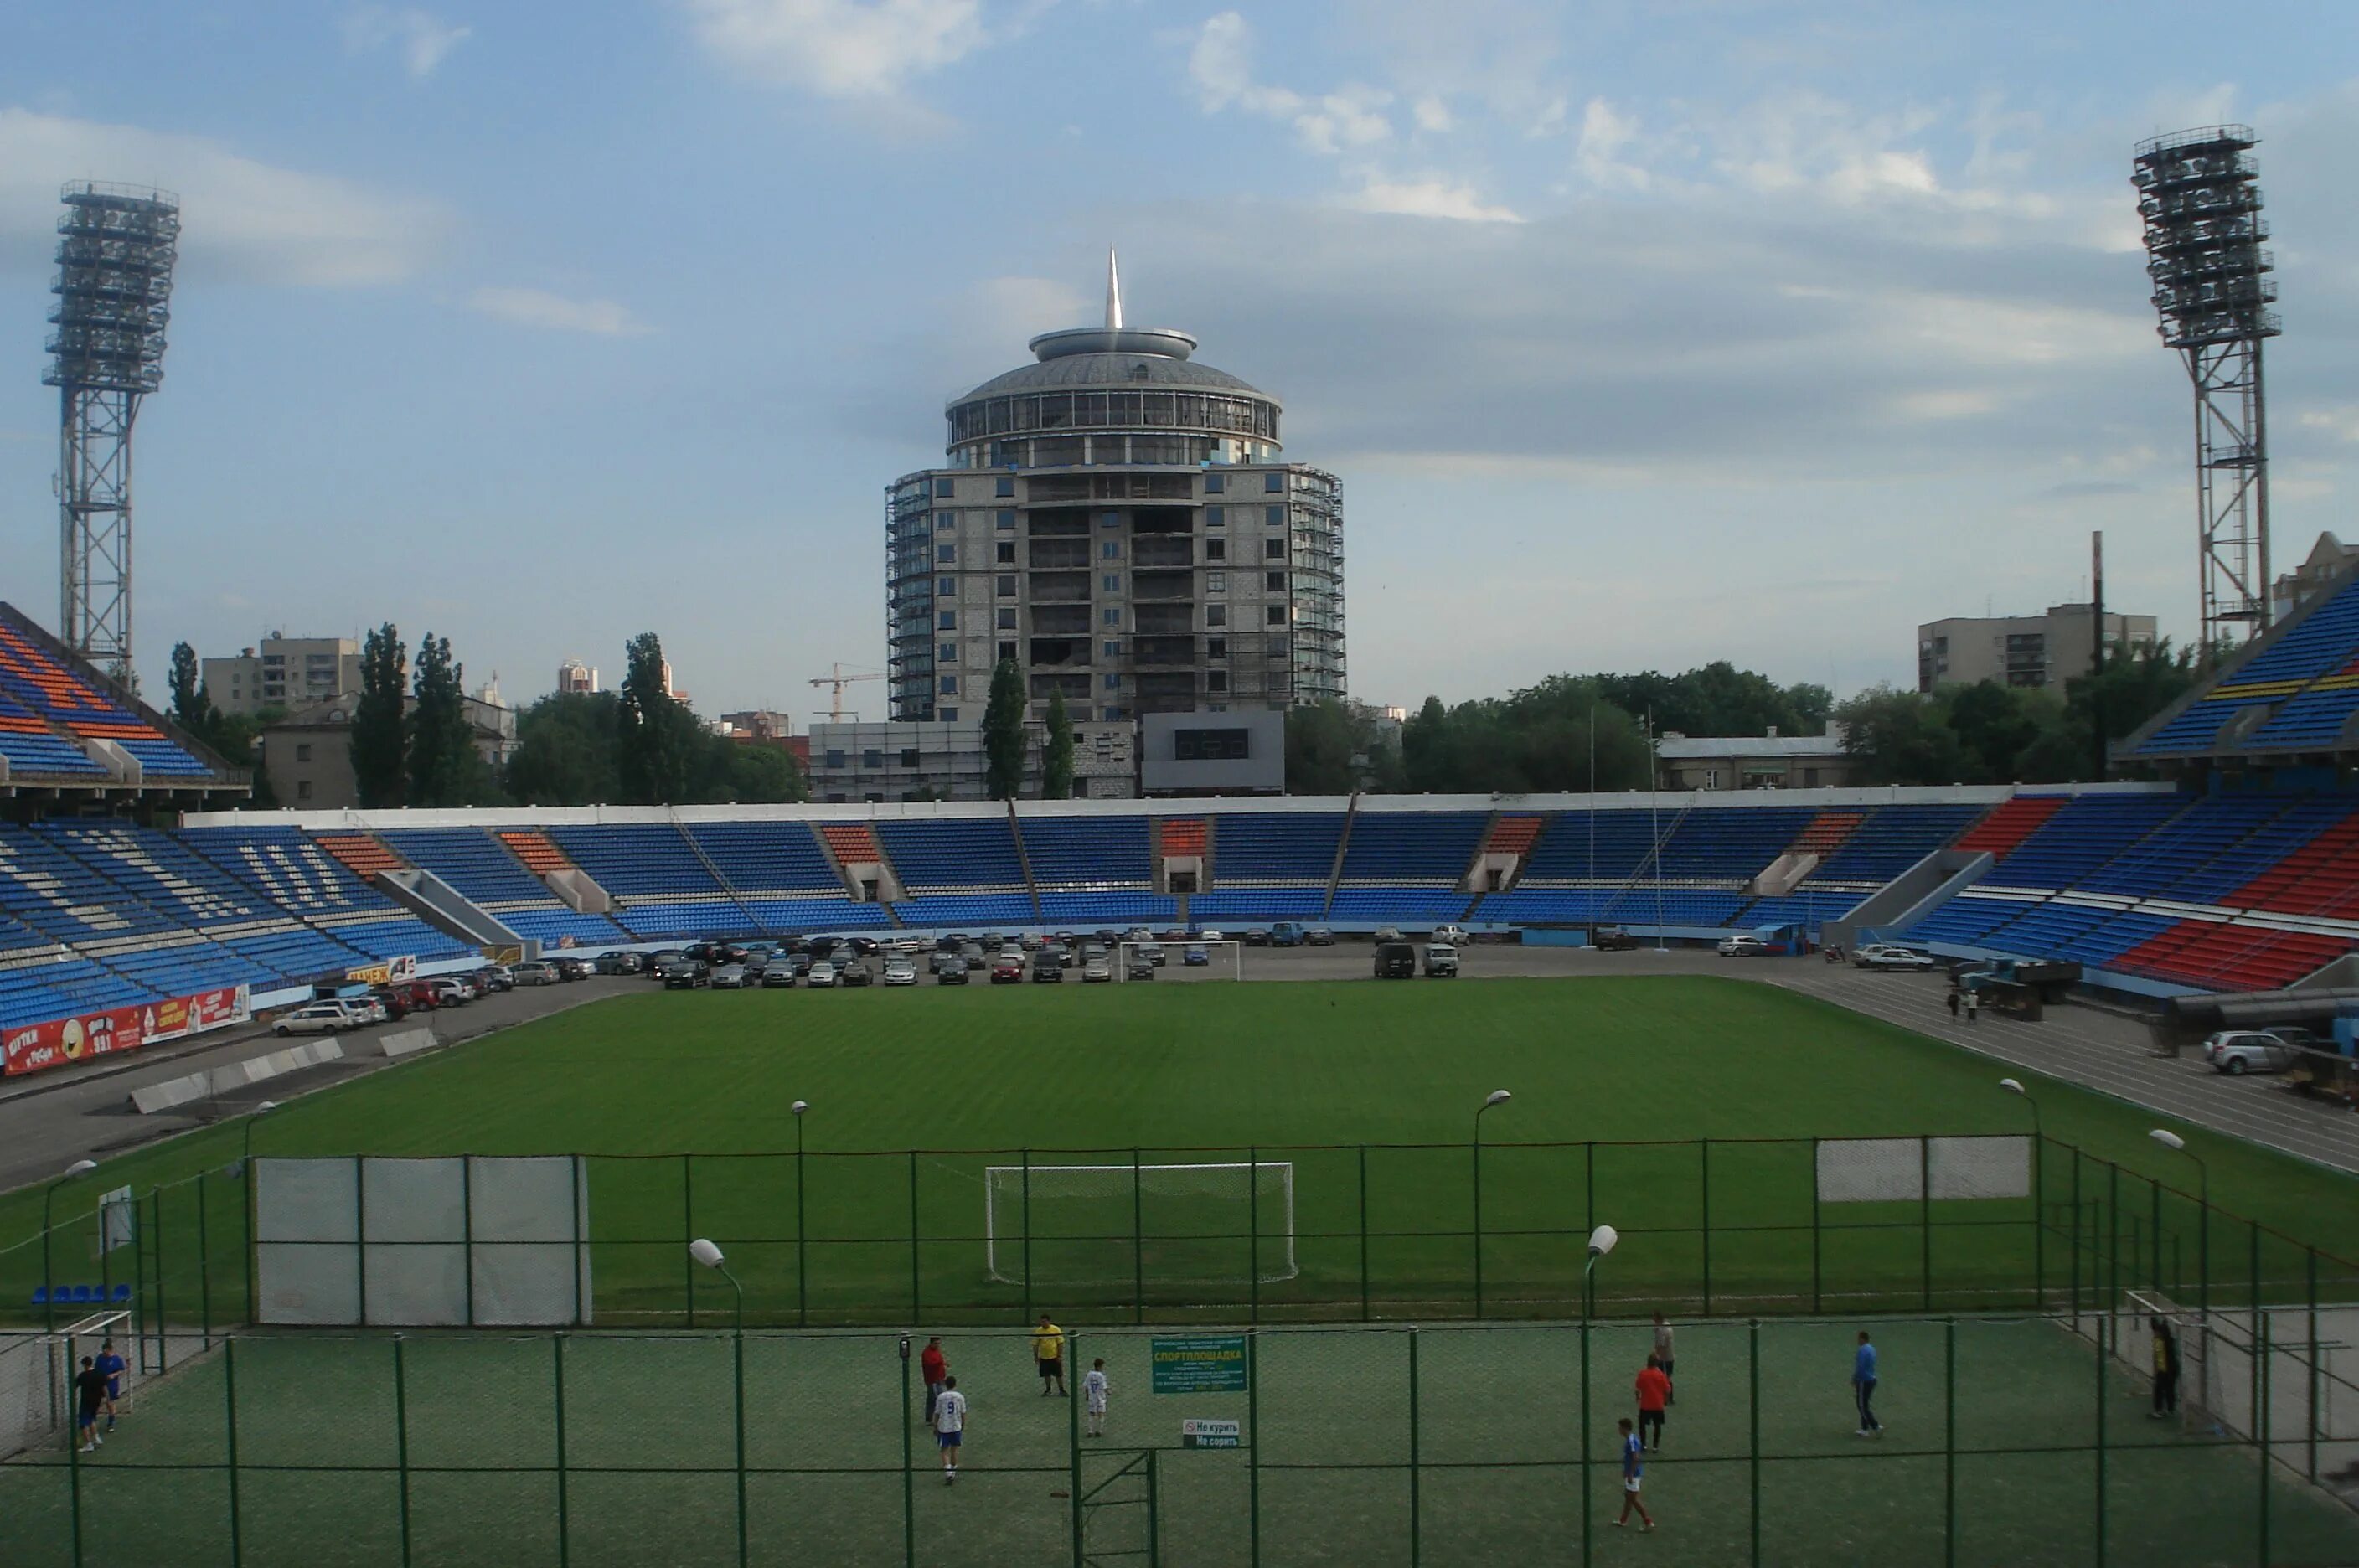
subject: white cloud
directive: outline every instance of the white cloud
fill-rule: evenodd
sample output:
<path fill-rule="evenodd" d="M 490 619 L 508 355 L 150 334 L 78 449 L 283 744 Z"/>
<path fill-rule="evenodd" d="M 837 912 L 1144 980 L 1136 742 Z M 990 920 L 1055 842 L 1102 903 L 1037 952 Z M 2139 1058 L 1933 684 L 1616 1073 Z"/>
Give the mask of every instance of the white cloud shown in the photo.
<path fill-rule="evenodd" d="M 451 24 L 426 11 L 415 8 L 397 8 L 374 4 L 355 5 L 345 16 L 343 30 L 347 51 L 356 55 L 389 46 L 397 49 L 411 77 L 421 79 L 430 75 L 454 48 L 473 35 L 473 27 Z"/>
<path fill-rule="evenodd" d="M 1203 109 L 1216 114 L 1234 106 L 1248 114 L 1289 125 L 1307 149 L 1327 155 L 1367 147 L 1389 139 L 1394 130 L 1386 111 L 1394 100 L 1392 93 L 1358 84 L 1347 84 L 1329 93 L 1312 95 L 1255 80 L 1249 28 L 1240 13 L 1228 10 L 1207 20 L 1190 49 L 1189 71 Z"/>
<path fill-rule="evenodd" d="M 710 54 L 732 70 L 766 83 L 804 89 L 832 99 L 893 99 L 910 79 L 951 65 L 991 42 L 979 0 L 686 0 L 697 37 Z"/>
<path fill-rule="evenodd" d="M 2298 423 L 2305 429 L 2323 430 L 2343 444 L 2359 444 L 2359 407 L 2346 406 L 2326 410 L 2303 411 L 2299 417 Z"/>
<path fill-rule="evenodd" d="M 332 287 L 383 285 L 412 278 L 429 263 L 451 225 L 448 213 L 435 202 L 372 190 L 352 181 L 263 164 L 208 138 L 5 108 L 0 110 L 0 269 L 23 264 L 47 269 L 61 182 L 83 178 L 149 183 L 177 191 L 182 200 L 181 255 L 184 270 L 211 271 L 242 281 Z"/>
<path fill-rule="evenodd" d="M 1636 118 L 1620 114 L 1603 98 L 1592 98 L 1585 107 L 1574 156 L 1575 167 L 1592 185 L 1607 190 L 1644 190 L 1650 182 L 1649 171 L 1622 156 L 1636 139 L 1639 127 Z"/>
<path fill-rule="evenodd" d="M 1453 118 L 1447 103 L 1438 96 L 1429 95 L 1418 99 L 1412 106 L 1412 113 L 1419 130 L 1431 134 L 1444 134 L 1453 129 Z"/>
<path fill-rule="evenodd" d="M 471 292 L 466 302 L 472 310 L 514 324 L 539 329 L 613 336 L 642 335 L 650 330 L 620 303 L 605 299 L 577 299 L 539 289 L 525 288 L 481 287 Z"/>
<path fill-rule="evenodd" d="M 1346 203 L 1365 212 L 1466 222 L 1519 223 L 1525 219 L 1511 208 L 1484 202 L 1472 188 L 1442 179 L 1396 181 L 1373 179 Z"/>

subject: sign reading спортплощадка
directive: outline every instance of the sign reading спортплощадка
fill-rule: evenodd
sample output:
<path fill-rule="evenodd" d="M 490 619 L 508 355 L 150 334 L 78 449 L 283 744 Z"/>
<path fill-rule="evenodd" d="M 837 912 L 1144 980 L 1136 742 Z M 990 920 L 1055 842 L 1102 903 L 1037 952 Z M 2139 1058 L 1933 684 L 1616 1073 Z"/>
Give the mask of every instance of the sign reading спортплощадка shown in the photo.
<path fill-rule="evenodd" d="M 1245 1335 L 1157 1336 L 1151 1339 L 1152 1391 L 1157 1395 L 1245 1392 L 1249 1386 L 1249 1364 Z"/>

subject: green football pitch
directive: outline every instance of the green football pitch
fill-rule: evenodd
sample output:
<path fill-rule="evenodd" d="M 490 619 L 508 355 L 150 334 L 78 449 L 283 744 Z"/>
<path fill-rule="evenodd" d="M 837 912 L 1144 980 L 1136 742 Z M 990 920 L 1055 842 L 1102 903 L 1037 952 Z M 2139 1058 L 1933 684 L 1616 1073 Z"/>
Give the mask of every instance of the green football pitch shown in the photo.
<path fill-rule="evenodd" d="M 46 1567 L 82 1563 L 626 1563 L 740 1560 L 756 1563 L 1073 1563 L 1077 1486 L 1085 1561 L 1129 1563 L 1463 1563 L 1663 1556 L 1731 1563 L 2081 1563 L 2104 1560 L 2166 1564 L 2359 1562 L 2354 1517 L 2237 1444 L 2145 1420 L 2139 1382 L 2059 1321 L 1976 1309 L 2113 1301 L 2131 1285 L 2191 1294 L 2201 1226 L 2147 1111 L 2034 1077 L 2047 1131 L 2038 1201 L 1816 1204 L 1812 1139 L 2028 1131 L 1994 1062 L 1788 992 L 1733 979 L 1592 978 L 1387 986 L 1350 983 L 625 996 L 292 1102 L 251 1127 L 259 1156 L 582 1153 L 589 1166 L 595 1322 L 658 1332 L 363 1334 L 241 1332 L 233 1348 L 179 1345 L 112 1443 L 76 1467 L 52 1447 L 0 1468 L 0 1559 Z M 60 1269 L 98 1268 L 85 1191 L 158 1188 L 143 1300 L 179 1333 L 245 1319 L 241 1124 L 114 1160 L 60 1203 Z M 2217 1290 L 2299 1297 L 2308 1254 L 2359 1233 L 2359 1184 L 2256 1147 L 2194 1132 L 2220 1212 L 2210 1235 Z M 1593 1217 L 1623 1227 L 1597 1294 L 1607 1317 L 1663 1304 L 1680 1324 L 1679 1402 L 1646 1487 L 1662 1531 L 1618 1530 L 1613 1428 L 1647 1340 L 1627 1323 L 1578 1324 L 1580 1241 Z M 962 1482 L 945 1488 L 905 1382 L 897 1333 L 788 1331 L 796 1318 L 943 1333 L 974 1413 Z M 1116 1178 L 1063 1226 L 1043 1199 L 1028 1279 L 988 1243 L 990 1167 L 1111 1165 Z M 1146 1318 L 1233 1329 L 1259 1318 L 1251 1395 L 1152 1394 Z M 1117 1393 L 1106 1438 L 1079 1437 L 1069 1401 L 1039 1399 L 1018 1326 L 1045 1306 L 1075 1329 L 1075 1366 L 1105 1356 Z M 1119 1167 L 1259 1161 L 1288 1171 L 1287 1255 L 1275 1198 L 1140 1208 Z M 1823 1314 L 1875 1311 L 1886 1438 L 1857 1440 L 1845 1380 L 1857 1319 L 1828 1321 Z M 685 1236 L 720 1238 L 748 1290 L 741 1374 L 724 1286 L 685 1264 Z M 1473 1316 L 1473 1109 L 1500 1086 L 1515 1098 L 1484 1116 L 1480 1231 L 1489 1324 Z M 1183 1449 L 1180 1419 L 1238 1419 L 1242 1450 Z M 0 1237 L 37 1230 L 37 1200 L 0 1199 Z M 0 1281 L 17 1302 L 38 1249 L 0 1253 Z M 810 1102 L 799 1176 L 789 1103 Z M 2347 1293 L 2349 1267 L 2326 1255 L 2326 1289 Z"/>

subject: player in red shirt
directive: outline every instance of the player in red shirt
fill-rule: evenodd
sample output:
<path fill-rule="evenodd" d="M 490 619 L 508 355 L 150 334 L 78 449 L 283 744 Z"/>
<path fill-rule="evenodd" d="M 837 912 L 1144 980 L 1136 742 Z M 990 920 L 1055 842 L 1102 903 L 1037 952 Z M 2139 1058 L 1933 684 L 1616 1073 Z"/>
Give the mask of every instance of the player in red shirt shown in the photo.
<path fill-rule="evenodd" d="M 1652 1450 L 1659 1452 L 1667 1402 L 1670 1392 L 1670 1382 L 1656 1356 L 1650 1355 L 1644 1368 L 1637 1374 L 1635 1386 L 1638 1410 L 1638 1435 L 1643 1445 L 1646 1442 L 1646 1434 L 1650 1424 L 1653 1432 Z"/>
<path fill-rule="evenodd" d="M 941 1349 L 939 1336 L 931 1336 L 920 1355 L 921 1377 L 926 1390 L 925 1420 L 930 1428 L 936 1406 L 948 1376 L 946 1359 Z"/>

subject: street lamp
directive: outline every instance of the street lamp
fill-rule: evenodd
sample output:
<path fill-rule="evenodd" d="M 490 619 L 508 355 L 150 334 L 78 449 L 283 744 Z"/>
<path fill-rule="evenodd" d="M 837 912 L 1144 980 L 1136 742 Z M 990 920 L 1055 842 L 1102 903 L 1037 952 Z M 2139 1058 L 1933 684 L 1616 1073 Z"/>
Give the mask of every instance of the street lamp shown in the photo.
<path fill-rule="evenodd" d="M 711 1239 L 699 1237 L 690 1242 L 689 1251 L 693 1262 L 717 1272 L 732 1285 L 735 1299 L 735 1327 L 733 1338 L 734 1388 L 737 1502 L 737 1517 L 740 1563 L 746 1561 L 748 1547 L 748 1519 L 746 1499 L 744 1341 L 743 1336 L 743 1286 L 727 1269 L 723 1251 Z"/>
<path fill-rule="evenodd" d="M 2032 1167 L 2034 1242 L 2035 1246 L 2035 1295 L 2044 1306 L 2044 1136 L 2039 1108 L 2037 1101 L 2019 1080 L 2006 1076 L 1997 1082 L 2003 1091 L 2024 1099 L 2030 1108 L 2035 1127 Z"/>
<path fill-rule="evenodd" d="M 1592 1232 L 1588 1239 L 1582 1287 L 1583 1311 L 1580 1339 L 1582 1497 L 1582 1561 L 1590 1561 L 1593 1541 L 1593 1494 L 1588 1469 L 1590 1451 L 1589 1407 L 1591 1385 L 1591 1344 L 1590 1321 L 1593 1314 L 1593 1271 L 1599 1260 L 1610 1253 L 1618 1243 L 1618 1231 L 1610 1225 L 1599 1225 Z"/>
<path fill-rule="evenodd" d="M 807 1326 L 808 1313 L 806 1234 L 805 1214 L 806 1170 L 804 1159 L 804 1118 L 810 1107 L 808 1100 L 797 1099 L 789 1106 L 796 1131 L 796 1180 L 798 1324 Z"/>
<path fill-rule="evenodd" d="M 1510 1091 L 1503 1088 L 1492 1092 L 1474 1114 L 1473 1147 L 1473 1278 L 1475 1315 L 1478 1320 L 1484 1315 L 1484 1282 L 1481 1167 L 1483 1115 L 1487 1111 L 1508 1101 L 1512 1097 Z"/>
<path fill-rule="evenodd" d="M 45 1188 L 43 1197 L 42 1257 L 45 1329 L 53 1331 L 56 1288 L 51 1272 L 51 1208 L 54 1192 L 60 1187 L 97 1169 L 96 1161 L 86 1158 L 73 1161 Z"/>
<path fill-rule="evenodd" d="M 244 1126 L 244 1149 L 241 1170 L 250 1169 L 252 1156 L 252 1145 L 255 1125 L 262 1117 L 277 1108 L 275 1101 L 264 1100 L 255 1105 L 245 1116 Z"/>
<path fill-rule="evenodd" d="M 2208 1165 L 2189 1148 L 2182 1137 L 2165 1128 L 2150 1129 L 2149 1138 L 2166 1149 L 2183 1155 L 2194 1163 L 2199 1172 L 2201 1211 L 2199 1216 L 2199 1311 L 2207 1323 L 2210 1275 L 2208 1246 L 2210 1207 Z"/>

